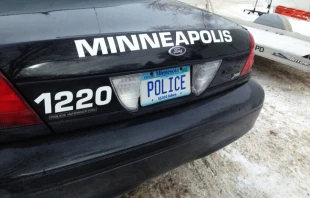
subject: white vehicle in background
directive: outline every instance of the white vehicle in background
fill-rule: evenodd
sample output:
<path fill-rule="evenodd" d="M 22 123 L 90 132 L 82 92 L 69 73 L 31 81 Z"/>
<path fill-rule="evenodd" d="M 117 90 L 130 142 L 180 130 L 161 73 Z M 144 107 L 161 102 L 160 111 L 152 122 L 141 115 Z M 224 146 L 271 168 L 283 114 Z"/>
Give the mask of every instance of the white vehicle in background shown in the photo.
<path fill-rule="evenodd" d="M 247 9 L 250 4 L 243 4 L 245 1 L 227 4 L 224 3 L 214 10 L 217 13 L 243 26 L 249 30 L 255 38 L 256 46 L 256 55 L 275 61 L 310 73 L 310 17 L 307 21 L 274 13 L 277 6 L 284 6 L 289 8 L 293 8 L 297 10 L 303 10 L 306 12 L 310 12 L 310 0 L 252 0 L 253 6 Z M 202 5 L 197 2 L 205 2 L 204 7 L 213 13 L 213 4 L 219 3 L 214 0 L 182 0 L 183 1 L 193 4 L 194 1 L 197 6 L 202 7 Z"/>
<path fill-rule="evenodd" d="M 257 1 L 253 10 L 259 13 L 254 13 L 249 10 L 244 10 L 243 17 L 246 18 L 245 14 L 250 15 L 252 14 L 252 21 L 246 21 L 234 18 L 229 18 L 232 20 L 246 27 L 254 36 L 256 43 L 256 55 L 264 57 L 305 71 L 310 72 L 310 17 L 307 21 L 274 13 L 277 6 L 284 6 L 289 8 L 293 8 L 297 10 L 303 10 L 306 12 L 310 10 L 310 0 L 270 0 L 266 2 L 267 5 L 267 9 L 257 7 Z M 258 11 L 262 10 L 262 12 Z"/>

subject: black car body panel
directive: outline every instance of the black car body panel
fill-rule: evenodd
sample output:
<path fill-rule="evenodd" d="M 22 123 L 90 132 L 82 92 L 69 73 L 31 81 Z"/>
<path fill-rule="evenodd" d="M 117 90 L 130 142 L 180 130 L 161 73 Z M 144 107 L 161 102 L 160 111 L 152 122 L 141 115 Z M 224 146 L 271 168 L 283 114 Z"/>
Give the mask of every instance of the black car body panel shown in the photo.
<path fill-rule="evenodd" d="M 11 14 L 0 17 L 0 26 L 6 30 L 0 33 L 0 68 L 5 74 L 17 87 L 26 99 L 49 126 L 56 132 L 71 131 L 81 128 L 103 124 L 119 120 L 121 115 L 128 113 L 119 103 L 113 92 L 111 103 L 102 107 L 95 107 L 86 113 L 72 111 L 70 116 L 62 114 L 45 114 L 43 104 L 38 105 L 33 101 L 43 93 L 51 93 L 52 97 L 58 92 L 70 90 L 75 95 L 77 91 L 86 88 L 94 90 L 102 86 L 112 87 L 108 77 L 115 75 L 152 71 L 167 68 L 191 65 L 214 60 L 224 60 L 210 88 L 229 82 L 233 85 L 232 77 L 235 73 L 240 73 L 249 53 L 249 39 L 248 32 L 234 23 L 220 17 L 176 1 L 133 1 L 129 3 L 120 3 L 113 7 L 108 3 L 93 4 L 94 8 L 83 7 L 73 4 L 73 9 L 58 10 L 47 12 L 40 12 L 30 13 L 26 10 L 6 11 Z M 163 32 L 169 32 L 174 43 L 176 39 L 176 32 L 182 32 L 189 41 L 187 31 L 203 31 L 206 30 L 214 33 L 213 41 L 208 45 L 198 42 L 191 45 L 186 45 L 187 52 L 184 56 L 178 57 L 171 56 L 168 52 L 170 47 L 151 48 L 143 49 L 139 42 L 140 50 L 132 51 L 126 48 L 126 52 L 121 52 L 116 41 L 116 36 L 125 36 L 130 39 L 132 35 L 146 34 L 150 36 L 154 33 L 158 35 Z M 90 56 L 85 49 L 86 57 L 80 58 L 74 41 L 85 40 L 92 47 L 95 39 L 105 38 L 106 44 L 108 36 L 113 38 L 116 45 L 117 53 L 111 53 L 111 46 L 107 46 L 108 54 L 103 55 L 99 48 L 95 56 Z M 229 31 L 233 42 L 215 42 L 216 39 L 220 39 L 219 31 Z M 151 107 L 148 111 L 154 111 L 155 107 Z M 75 98 L 71 104 L 77 103 Z M 52 101 L 52 106 L 55 106 L 55 101 Z M 119 119 L 110 119 L 115 116 Z M 81 121 L 81 117 L 87 118 Z M 75 116 L 78 112 L 79 116 Z"/>
<path fill-rule="evenodd" d="M 97 128 L 90 129 L 65 136 L 61 135 L 49 138 L 2 146 L 0 152 L 0 157 L 5 160 L 0 162 L 1 174 L 1 180 L 0 187 L 10 192 L 28 194 L 34 197 L 112 197 L 129 190 L 146 180 L 189 161 L 202 157 L 215 151 L 230 143 L 243 135 L 253 126 L 262 106 L 264 99 L 264 93 L 261 87 L 254 81 L 250 81 L 234 90 L 225 92 L 220 95 L 185 106 L 164 111 L 133 120 Z M 15 156 L 20 157 L 17 163 Z"/>
<path fill-rule="evenodd" d="M 260 86 L 250 79 L 251 73 L 239 76 L 250 55 L 252 42 L 247 30 L 228 20 L 200 9 L 172 0 L 149 1 L 145 0 L 118 1 L 80 0 L 35 0 L 30 2 L 10 1 L 0 1 L 0 71 L 10 82 L 42 120 L 42 124 L 16 128 L 0 129 L 0 182 L 0 191 L 22 196 L 47 197 L 110 197 L 120 194 L 157 175 L 187 162 L 207 155 L 225 146 L 245 134 L 253 125 L 263 105 L 264 93 Z M 181 68 L 189 65 L 192 73 L 194 65 L 220 60 L 220 66 L 207 89 L 199 96 L 192 93 L 186 96 L 144 107 L 140 106 L 134 111 L 129 110 L 121 103 L 110 78 L 119 76 L 156 71 L 169 68 Z M 85 89 L 94 93 L 101 89 L 100 100 L 110 98 L 109 102 L 99 106 L 96 101 L 97 94 L 88 100 L 93 106 L 83 109 L 77 109 L 78 92 Z M 62 106 L 70 110 L 58 111 L 56 107 L 63 98 L 63 92 L 72 95 L 71 101 Z M 186 50 L 182 56 L 174 56 L 169 53 L 170 48 L 178 44 Z M 41 96 L 49 96 L 51 109 L 43 101 Z M 146 44 L 142 41 L 147 37 L 153 39 Z"/>

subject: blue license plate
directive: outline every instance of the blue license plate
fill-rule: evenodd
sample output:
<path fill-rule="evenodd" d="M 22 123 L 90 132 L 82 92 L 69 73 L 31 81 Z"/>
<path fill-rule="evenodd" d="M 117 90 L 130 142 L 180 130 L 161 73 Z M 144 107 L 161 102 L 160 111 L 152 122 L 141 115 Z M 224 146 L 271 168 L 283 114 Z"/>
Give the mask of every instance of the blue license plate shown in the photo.
<path fill-rule="evenodd" d="M 142 74 L 142 79 L 140 90 L 140 101 L 142 107 L 147 106 L 161 102 L 181 97 L 189 95 L 191 92 L 191 83 L 190 66 L 183 66 L 179 67 L 151 72 L 146 72 Z"/>

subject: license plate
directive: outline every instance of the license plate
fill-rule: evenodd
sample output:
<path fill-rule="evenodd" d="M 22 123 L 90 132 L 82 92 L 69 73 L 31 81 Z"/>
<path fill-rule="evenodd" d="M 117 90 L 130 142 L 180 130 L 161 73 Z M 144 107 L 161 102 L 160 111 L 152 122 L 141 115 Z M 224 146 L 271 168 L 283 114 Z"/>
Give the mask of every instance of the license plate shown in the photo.
<path fill-rule="evenodd" d="M 189 95 L 191 93 L 190 78 L 190 66 L 183 66 L 180 67 L 162 70 L 151 72 L 147 72 L 143 73 L 141 78 L 140 97 L 140 101 L 142 107 L 147 106 L 161 102 Z"/>

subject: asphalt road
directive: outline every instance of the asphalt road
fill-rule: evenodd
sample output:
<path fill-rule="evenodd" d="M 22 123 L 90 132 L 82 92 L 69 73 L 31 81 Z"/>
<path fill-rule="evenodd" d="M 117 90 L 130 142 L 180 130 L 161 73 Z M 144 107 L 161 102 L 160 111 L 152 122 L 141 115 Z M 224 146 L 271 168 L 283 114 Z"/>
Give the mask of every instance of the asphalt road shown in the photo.
<path fill-rule="evenodd" d="M 254 128 L 245 136 L 221 150 L 206 157 L 184 165 L 143 184 L 136 189 L 122 196 L 124 198 L 143 197 L 152 198 L 171 198 L 188 197 L 192 198 L 219 197 L 282 197 L 310 197 L 310 109 L 310 74 L 306 74 L 302 72 L 298 72 L 262 58 L 256 58 L 252 77 L 264 87 L 266 95 L 265 104 Z"/>

